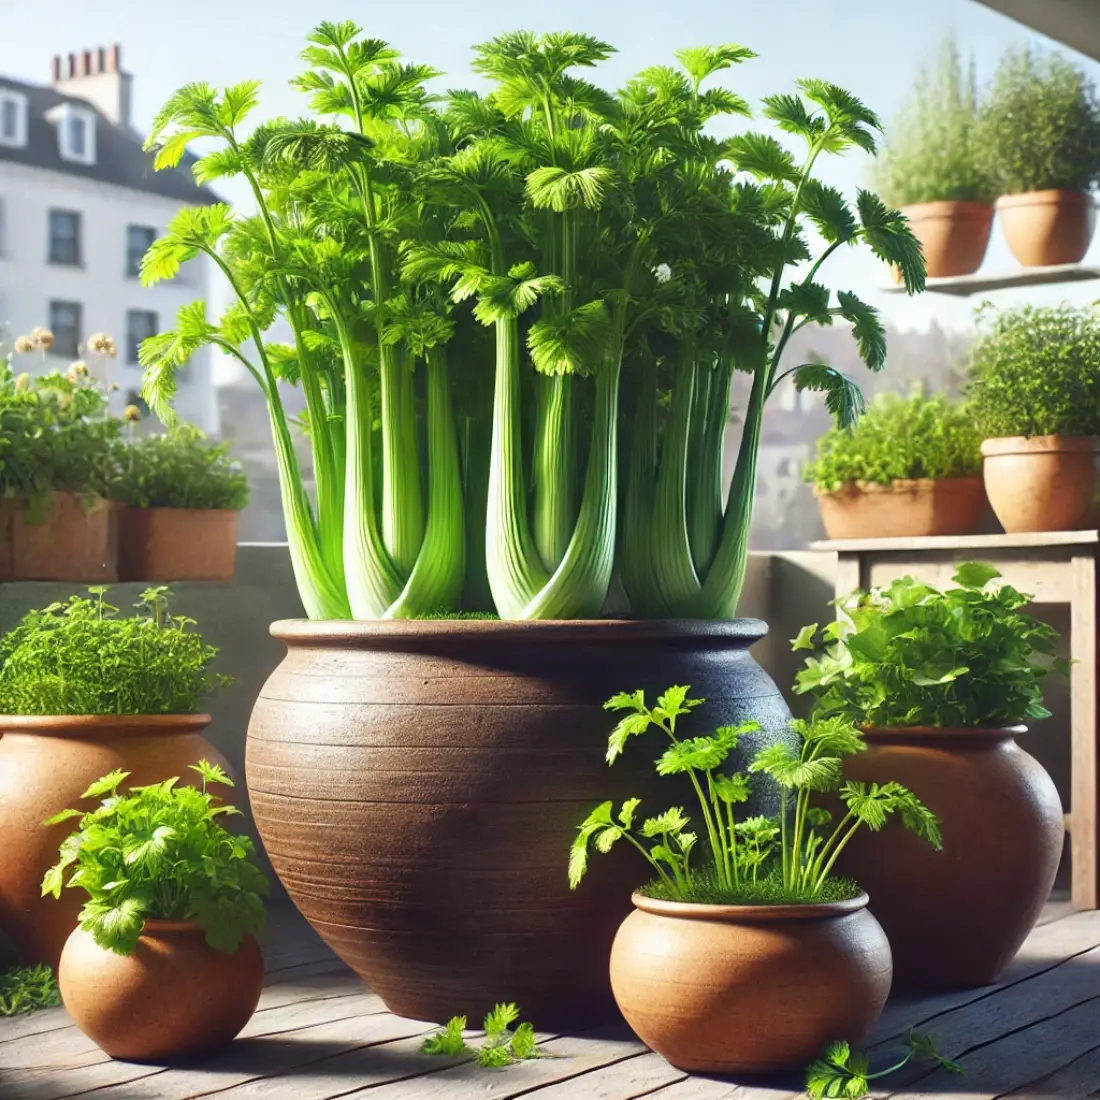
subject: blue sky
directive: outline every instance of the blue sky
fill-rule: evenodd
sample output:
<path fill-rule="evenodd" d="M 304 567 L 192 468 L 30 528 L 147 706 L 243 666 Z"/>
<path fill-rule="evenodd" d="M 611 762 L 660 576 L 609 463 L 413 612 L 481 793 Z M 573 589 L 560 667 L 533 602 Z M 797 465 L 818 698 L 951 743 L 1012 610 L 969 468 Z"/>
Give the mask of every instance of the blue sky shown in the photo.
<path fill-rule="evenodd" d="M 888 119 L 922 64 L 933 57 L 943 36 L 954 34 L 963 50 L 975 53 L 981 79 L 988 78 L 1001 51 L 1032 36 L 1018 25 L 971 0 L 665 0 L 565 0 L 539 6 L 492 0 L 411 0 L 381 4 L 332 0 L 307 5 L 298 0 L 197 0 L 176 4 L 131 0 L 0 1 L 0 41 L 4 47 L 0 71 L 17 78 L 45 82 L 51 55 L 117 41 L 123 45 L 124 66 L 135 75 L 134 122 L 143 130 L 162 101 L 181 83 L 200 79 L 219 85 L 247 78 L 263 79 L 263 114 L 298 114 L 303 98 L 286 84 L 301 66 L 296 56 L 310 27 L 320 18 L 357 20 L 371 35 L 388 39 L 410 58 L 429 63 L 449 74 L 443 87 L 473 84 L 467 69 L 470 45 L 509 29 L 574 29 L 596 34 L 620 51 L 599 72 L 599 80 L 614 87 L 637 69 L 665 60 L 681 45 L 737 41 L 756 50 L 760 57 L 725 75 L 727 83 L 753 102 L 768 93 L 787 89 L 798 76 L 819 76 L 847 86 Z M 942 298 L 911 303 L 874 297 L 899 323 L 921 327 L 933 313 L 945 322 L 965 323 L 970 311 L 966 303 Z M 837 256 L 828 273 L 830 282 L 871 294 L 883 281 L 883 268 L 864 255 Z M 827 177 L 850 193 L 866 179 L 866 158 L 854 156 L 829 163 Z M 1007 267 L 1013 262 L 996 236 L 986 264 Z M 1071 296 L 1088 299 L 1093 292 L 1078 287 Z M 1100 78 L 1100 65 L 1086 63 L 1094 77 Z"/>

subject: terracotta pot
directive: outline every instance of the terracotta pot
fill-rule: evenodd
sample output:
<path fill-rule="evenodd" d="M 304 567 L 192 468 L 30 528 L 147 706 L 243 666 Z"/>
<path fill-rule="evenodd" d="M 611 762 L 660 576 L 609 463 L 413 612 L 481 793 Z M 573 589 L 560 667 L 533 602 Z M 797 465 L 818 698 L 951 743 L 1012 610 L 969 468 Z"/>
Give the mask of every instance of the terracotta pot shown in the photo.
<path fill-rule="evenodd" d="M 87 583 L 104 583 L 117 581 L 117 504 L 97 497 L 84 499 L 74 493 L 51 493 L 40 518 L 35 510 L 20 502 L 11 512 L 11 580 L 60 580 Z"/>
<path fill-rule="evenodd" d="M 996 203 L 1003 234 L 1014 256 L 1025 267 L 1047 266 L 1080 263 L 1091 242 L 1095 220 L 1094 206 L 1091 195 L 1075 191 L 1059 190 L 1045 190 L 1000 197 Z"/>
<path fill-rule="evenodd" d="M 867 895 L 845 902 L 815 905 L 721 906 L 659 901 L 634 894 L 635 911 L 621 925 L 612 949 L 610 968 L 612 987 L 622 1014 L 641 1040 L 680 1070 L 699 1073 L 735 1074 L 768 1072 L 805 1064 L 818 1055 L 827 1042 L 842 1036 L 855 1044 L 866 1034 L 882 1010 L 891 986 L 891 953 L 885 934 L 867 908 Z"/>
<path fill-rule="evenodd" d="M 984 483 L 991 506 L 1006 532 L 1022 532 L 1076 530 L 1089 525 L 1093 518 L 1093 504 L 1098 484 L 1097 467 L 1100 462 L 1100 436 L 1041 436 L 986 439 L 981 445 Z"/>
<path fill-rule="evenodd" d="M 867 731 L 868 749 L 846 761 L 846 775 L 855 781 L 898 782 L 912 790 L 940 819 L 944 847 L 941 853 L 894 821 L 878 833 L 858 832 L 838 863 L 841 872 L 855 877 L 870 893 L 872 910 L 891 940 L 897 984 L 939 987 L 977 987 L 993 983 L 1009 964 L 1039 916 L 1051 890 L 1063 849 L 1063 811 L 1055 785 L 1039 763 L 1015 744 L 1016 729 L 903 729 Z"/>
<path fill-rule="evenodd" d="M 635 853 L 616 849 L 571 893 L 566 877 L 567 854 L 578 824 L 599 802 L 636 795 L 669 805 L 669 782 L 652 770 L 656 744 L 631 742 L 627 755 L 610 770 L 603 757 L 614 720 L 601 705 L 615 690 L 645 688 L 650 699 L 671 684 L 684 684 L 707 703 L 703 728 L 755 718 L 764 728 L 746 744 L 745 753 L 789 735 L 789 712 L 778 690 L 747 651 L 767 630 L 761 622 L 608 622 L 417 621 L 275 623 L 271 633 L 288 643 L 288 655 L 263 688 L 249 725 L 246 772 L 253 815 L 272 865 L 295 904 L 326 941 L 400 1015 L 439 1022 L 460 1014 L 476 1021 L 497 1001 L 516 1001 L 541 1027 L 573 1027 L 614 1013 L 606 962 L 616 928 L 629 910 L 630 894 L 646 877 Z M 774 810 L 775 801 L 764 798 L 760 810 Z"/>
<path fill-rule="evenodd" d="M 119 579 L 123 581 L 151 581 L 164 582 L 204 580 L 215 581 L 233 580 L 235 569 L 238 513 L 233 510 L 165 508 L 123 508 L 120 513 L 119 550 Z"/>
<path fill-rule="evenodd" d="M 833 540 L 941 535 L 962 535 L 970 533 L 980 522 L 985 502 L 985 490 L 980 476 L 943 479 L 899 479 L 887 485 L 868 483 L 848 483 L 834 493 L 815 492 L 827 537 Z"/>
<path fill-rule="evenodd" d="M 13 580 L 14 565 L 13 560 L 13 522 L 17 505 L 14 499 L 0 498 L 0 582 Z"/>
<path fill-rule="evenodd" d="M 42 822 L 64 808 L 94 808 L 94 801 L 81 802 L 80 795 L 97 779 L 118 767 L 131 773 L 127 785 L 144 785 L 179 775 L 182 783 L 201 780 L 187 768 L 204 757 L 230 771 L 227 763 L 201 733 L 211 720 L 209 715 L 55 717 L 45 716 L 0 716 L 0 927 L 10 936 L 27 962 L 44 962 L 56 967 L 64 942 L 76 926 L 83 897 L 79 889 L 64 889 L 60 899 L 41 898 L 41 878 L 56 861 L 59 843 L 74 829 L 74 820 L 46 828 Z"/>
<path fill-rule="evenodd" d="M 994 212 L 992 204 L 960 201 L 934 201 L 902 207 L 901 211 L 909 220 L 911 229 L 921 243 L 928 277 L 949 277 L 973 274 L 982 265 L 988 245 Z"/>
<path fill-rule="evenodd" d="M 134 953 L 125 957 L 98 946 L 89 934 L 77 928 L 65 943 L 58 971 L 58 983 L 64 1005 L 77 1027 L 111 1057 L 128 1061 L 157 1061 L 214 1050 L 231 1042 L 248 1022 L 257 1007 L 264 980 L 264 961 L 255 940 L 248 936 L 231 955 L 207 946 L 204 932 L 194 923 L 148 920 Z"/>

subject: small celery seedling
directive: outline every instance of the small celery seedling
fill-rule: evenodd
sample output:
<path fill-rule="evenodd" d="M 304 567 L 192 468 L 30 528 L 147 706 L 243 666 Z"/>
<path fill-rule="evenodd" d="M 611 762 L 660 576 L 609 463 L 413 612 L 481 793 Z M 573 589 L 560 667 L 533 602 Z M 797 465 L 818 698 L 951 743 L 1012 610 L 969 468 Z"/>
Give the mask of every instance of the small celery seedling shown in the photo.
<path fill-rule="evenodd" d="M 471 1047 L 463 1036 L 468 1021 L 465 1016 L 452 1017 L 442 1030 L 426 1038 L 421 1049 L 424 1054 L 439 1056 L 470 1056 L 481 1066 L 487 1068 L 502 1068 L 519 1061 L 539 1057 L 537 1042 L 532 1024 L 528 1022 L 519 1023 L 515 1030 L 510 1030 L 519 1018 L 519 1008 L 513 1003 L 498 1003 L 486 1016 L 484 1022 L 485 1039 L 480 1047 Z"/>
<path fill-rule="evenodd" d="M 907 1037 L 909 1049 L 903 1058 L 892 1066 L 874 1073 L 869 1072 L 869 1061 L 865 1056 L 852 1051 L 848 1042 L 838 1041 L 829 1044 L 821 1056 L 808 1067 L 806 1073 L 806 1092 L 814 1100 L 829 1098 L 843 1098 L 847 1100 L 858 1100 L 868 1094 L 869 1082 L 880 1079 L 898 1071 L 913 1060 L 935 1064 L 952 1073 L 963 1074 L 963 1069 L 959 1064 L 946 1058 L 936 1050 L 933 1039 L 927 1035 L 911 1031 Z"/>

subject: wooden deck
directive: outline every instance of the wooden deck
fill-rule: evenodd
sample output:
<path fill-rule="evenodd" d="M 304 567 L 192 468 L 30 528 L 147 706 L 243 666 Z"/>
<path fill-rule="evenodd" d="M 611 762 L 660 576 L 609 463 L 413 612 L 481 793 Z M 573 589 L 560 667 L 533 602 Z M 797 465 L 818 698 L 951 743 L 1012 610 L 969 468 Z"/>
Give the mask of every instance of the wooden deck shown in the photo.
<path fill-rule="evenodd" d="M 396 1100 L 634 1100 L 792 1100 L 801 1095 L 799 1076 L 783 1081 L 743 1083 L 687 1076 L 647 1050 L 624 1030 L 545 1036 L 543 1058 L 497 1071 L 421 1056 L 419 1046 L 429 1026 L 387 1014 L 380 1000 L 335 958 L 289 906 L 275 906 L 265 946 L 269 975 L 259 1009 L 242 1035 L 224 1054 L 200 1062 L 166 1068 L 111 1061 L 71 1025 L 63 1008 L 0 1021 L 0 1096 L 8 1100 L 178 1100 L 209 1095 L 230 1100 L 326 1100 L 348 1096 Z M 1073 913 L 1065 901 L 1052 902 L 1001 985 L 989 989 L 892 1000 L 867 1046 L 877 1067 L 886 1064 L 910 1026 L 934 1034 L 946 1055 L 961 1059 L 967 1072 L 962 1078 L 922 1069 L 885 1079 L 889 1087 L 874 1097 L 938 1097 L 954 1100 L 1011 1097 L 1015 1100 L 1078 1100 L 1100 1096 L 1100 911 Z"/>

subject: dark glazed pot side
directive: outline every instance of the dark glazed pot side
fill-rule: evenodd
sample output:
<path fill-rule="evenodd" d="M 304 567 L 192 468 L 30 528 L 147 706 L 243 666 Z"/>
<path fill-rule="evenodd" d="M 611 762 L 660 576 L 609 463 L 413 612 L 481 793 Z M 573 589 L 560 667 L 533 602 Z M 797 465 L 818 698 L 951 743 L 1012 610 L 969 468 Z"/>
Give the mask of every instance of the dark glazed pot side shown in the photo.
<path fill-rule="evenodd" d="M 631 910 L 630 893 L 647 878 L 642 860 L 624 847 L 594 859 L 588 876 L 575 893 L 568 889 L 566 858 L 578 824 L 601 800 L 643 796 L 643 811 L 656 812 L 684 798 L 652 772 L 660 734 L 637 738 L 613 769 L 605 763 L 606 738 L 616 719 L 601 706 L 616 691 L 643 688 L 650 700 L 671 684 L 686 684 L 706 702 L 693 729 L 757 719 L 763 731 L 744 740 L 746 755 L 788 733 L 789 712 L 777 688 L 747 652 L 767 627 L 754 619 L 729 622 L 542 622 L 459 621 L 276 623 L 271 632 L 288 644 L 288 655 L 262 690 L 250 723 L 245 771 L 256 823 L 273 866 L 297 907 L 346 962 L 400 1015 L 439 1022 L 459 1013 L 477 1021 L 495 1002 L 514 1000 L 539 1027 L 576 1026 L 614 1014 L 607 963 L 616 928 Z"/>

